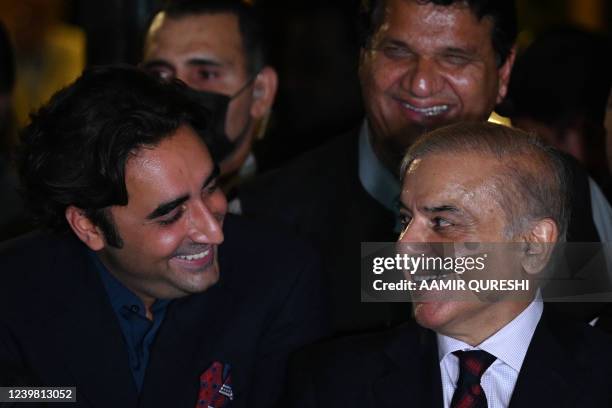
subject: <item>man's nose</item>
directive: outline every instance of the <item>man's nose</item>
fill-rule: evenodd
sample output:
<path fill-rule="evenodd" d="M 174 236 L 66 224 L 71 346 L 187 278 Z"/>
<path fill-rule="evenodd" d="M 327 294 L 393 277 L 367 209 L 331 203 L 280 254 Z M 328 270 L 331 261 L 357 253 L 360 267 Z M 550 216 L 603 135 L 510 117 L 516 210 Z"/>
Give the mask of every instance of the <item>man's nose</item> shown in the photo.
<path fill-rule="evenodd" d="M 212 244 L 221 244 L 224 239 L 222 224 L 225 213 L 224 209 L 218 203 L 202 201 L 193 204 L 189 212 L 189 236 L 194 242 Z"/>
<path fill-rule="evenodd" d="M 413 97 L 424 98 L 429 97 L 434 95 L 441 90 L 442 79 L 439 72 L 439 68 L 434 60 L 425 57 L 421 57 L 414 61 L 404 75 L 401 84 L 402 88 L 409 92 Z"/>

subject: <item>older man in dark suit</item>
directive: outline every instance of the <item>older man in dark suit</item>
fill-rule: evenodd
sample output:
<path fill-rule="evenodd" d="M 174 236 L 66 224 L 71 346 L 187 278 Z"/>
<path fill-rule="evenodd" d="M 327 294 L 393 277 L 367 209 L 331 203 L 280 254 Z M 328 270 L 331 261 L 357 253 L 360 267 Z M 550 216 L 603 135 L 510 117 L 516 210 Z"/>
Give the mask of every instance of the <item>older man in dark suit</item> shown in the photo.
<path fill-rule="evenodd" d="M 412 325 L 400 327 L 391 332 L 341 340 L 305 354 L 309 358 L 301 364 L 291 388 L 291 404 L 302 407 L 449 407 L 453 408 L 562 406 L 567 407 L 600 407 L 612 405 L 612 340 L 592 327 L 556 317 L 542 301 L 538 286 L 557 242 L 565 240 L 568 218 L 567 171 L 560 156 L 531 135 L 498 125 L 473 123 L 454 125 L 431 132 L 415 143 L 408 152 L 404 162 L 401 200 L 403 228 L 398 247 L 402 252 L 432 244 L 479 243 L 490 248 L 484 271 L 433 274 L 419 269 L 410 282 L 455 283 L 477 281 L 500 282 L 512 280 L 529 282 L 518 290 L 490 290 L 485 294 L 470 290 L 436 290 L 420 287 L 423 291 L 413 291 L 413 312 L 419 327 Z"/>
<path fill-rule="evenodd" d="M 39 386 L 75 386 L 77 402 L 66 406 L 95 407 L 168 407 L 221 406 L 266 407 L 274 404 L 283 387 L 286 357 L 292 350 L 319 337 L 325 330 L 316 256 L 295 241 L 269 229 L 257 227 L 238 218 L 226 216 L 226 199 L 217 186 L 218 168 L 207 147 L 210 118 L 208 112 L 185 95 L 183 84 L 166 84 L 134 68 L 94 68 L 58 94 L 36 114 L 24 134 L 20 168 L 26 199 L 40 222 L 53 231 L 13 240 L 0 248 L 0 367 L 11 366 L 30 374 Z"/>

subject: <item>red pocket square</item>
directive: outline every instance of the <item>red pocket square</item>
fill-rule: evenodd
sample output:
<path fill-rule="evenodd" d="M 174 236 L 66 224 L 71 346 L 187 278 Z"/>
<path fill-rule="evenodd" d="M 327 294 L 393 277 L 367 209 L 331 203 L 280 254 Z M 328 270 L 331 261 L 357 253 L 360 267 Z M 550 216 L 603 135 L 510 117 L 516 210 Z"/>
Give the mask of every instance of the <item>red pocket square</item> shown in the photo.
<path fill-rule="evenodd" d="M 210 367 L 201 374 L 200 379 L 200 389 L 196 408 L 200 408 L 204 407 L 211 408 L 215 408 L 228 407 L 230 402 L 234 399 L 230 369 L 230 365 L 218 362 L 214 362 Z"/>

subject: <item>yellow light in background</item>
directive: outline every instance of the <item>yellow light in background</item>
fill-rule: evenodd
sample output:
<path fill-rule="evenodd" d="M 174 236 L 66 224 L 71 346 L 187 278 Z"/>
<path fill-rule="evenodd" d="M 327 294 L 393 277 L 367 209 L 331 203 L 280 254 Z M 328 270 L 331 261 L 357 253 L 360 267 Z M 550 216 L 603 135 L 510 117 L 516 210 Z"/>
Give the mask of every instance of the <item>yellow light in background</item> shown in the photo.
<path fill-rule="evenodd" d="M 500 115 L 495 112 L 493 112 L 490 116 L 488 120 L 489 122 L 499 124 L 510 127 L 512 127 L 510 119 L 506 117 Z"/>
<path fill-rule="evenodd" d="M 604 17 L 605 19 L 604 0 L 572 0 L 568 2 L 568 9 L 567 13 L 569 17 L 574 23 L 589 29 L 596 30 L 601 30 L 605 29 L 605 24 Z"/>

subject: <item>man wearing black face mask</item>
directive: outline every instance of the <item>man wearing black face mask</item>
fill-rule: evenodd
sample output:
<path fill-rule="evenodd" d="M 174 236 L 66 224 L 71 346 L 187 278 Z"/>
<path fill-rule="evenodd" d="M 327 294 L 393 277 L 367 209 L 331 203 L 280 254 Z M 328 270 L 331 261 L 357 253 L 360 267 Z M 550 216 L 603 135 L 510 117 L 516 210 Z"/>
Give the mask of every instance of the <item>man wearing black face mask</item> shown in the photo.
<path fill-rule="evenodd" d="M 194 95 L 220 116 L 225 117 L 224 132 L 218 132 L 217 145 L 211 148 L 221 161 L 221 174 L 226 191 L 232 188 L 237 181 L 255 172 L 255 161 L 252 151 L 253 143 L 267 116 L 274 101 L 277 87 L 277 74 L 273 68 L 265 64 L 260 25 L 251 6 L 239 0 L 180 1 L 170 1 L 154 18 L 148 30 L 144 53 L 143 68 L 166 79 L 180 79 L 194 91 Z"/>

